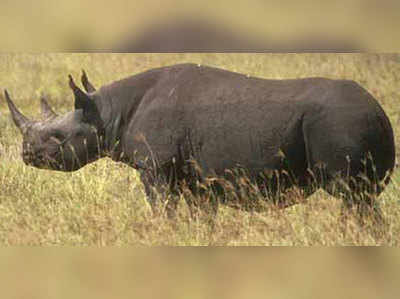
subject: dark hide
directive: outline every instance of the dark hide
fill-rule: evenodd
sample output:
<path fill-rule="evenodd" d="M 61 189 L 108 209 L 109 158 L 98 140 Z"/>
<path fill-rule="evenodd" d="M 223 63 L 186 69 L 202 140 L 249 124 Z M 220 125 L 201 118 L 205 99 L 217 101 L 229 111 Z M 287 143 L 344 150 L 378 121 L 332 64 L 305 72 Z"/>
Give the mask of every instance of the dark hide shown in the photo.
<path fill-rule="evenodd" d="M 219 69 L 191 64 L 182 64 L 150 70 L 102 87 L 96 91 L 84 74 L 83 82 L 90 94 L 85 96 L 72 82 L 71 87 L 76 95 L 85 99 L 83 103 L 89 107 L 92 100 L 96 105 L 96 112 L 88 113 L 80 101 L 76 100 L 76 115 L 82 108 L 84 113 L 98 118 L 96 130 L 101 133 L 101 153 L 96 153 L 97 157 L 110 156 L 115 160 L 126 163 L 139 170 L 149 198 L 152 202 L 155 196 L 152 190 L 166 184 L 175 192 L 184 183 L 195 193 L 197 181 L 204 183 L 211 177 L 232 179 L 229 171 L 241 170 L 264 193 L 274 198 L 295 185 L 304 191 L 305 196 L 313 193 L 317 188 L 322 187 L 331 194 L 344 197 L 348 205 L 361 203 L 354 195 L 360 195 L 366 191 L 374 196 L 382 191 L 394 167 L 395 155 L 393 132 L 389 120 L 376 100 L 364 89 L 354 81 L 314 78 L 283 80 L 266 80 Z M 367 199 L 366 203 L 372 207 L 374 199 Z M 88 157 L 83 161 L 93 161 L 96 157 Z M 82 120 L 77 114 L 71 121 Z"/>
<path fill-rule="evenodd" d="M 207 177 L 219 176 L 227 177 L 227 169 L 244 168 L 248 176 L 257 183 L 261 190 L 275 194 L 297 184 L 308 196 L 320 186 L 335 196 L 339 191 L 348 199 L 355 193 L 362 193 L 367 189 L 369 193 L 379 194 L 388 181 L 387 176 L 393 170 L 395 158 L 394 138 L 391 124 L 379 104 L 368 92 L 353 81 L 312 78 L 288 80 L 265 80 L 218 69 L 190 64 L 185 64 L 151 70 L 101 88 L 96 95 L 102 106 L 103 118 L 118 119 L 119 129 L 112 134 L 112 139 L 118 142 L 111 155 L 114 159 L 128 163 L 141 171 L 147 192 L 151 196 L 151 187 L 161 182 L 175 186 L 186 179 L 188 186 L 195 186 L 194 180 L 204 181 Z M 339 179 L 343 179 L 350 190 L 335 187 Z M 279 175 L 270 175 L 277 170 Z M 365 187 L 365 178 L 370 182 Z M 196 168 L 190 160 L 196 161 Z M 376 184 L 386 179 L 382 184 Z"/>

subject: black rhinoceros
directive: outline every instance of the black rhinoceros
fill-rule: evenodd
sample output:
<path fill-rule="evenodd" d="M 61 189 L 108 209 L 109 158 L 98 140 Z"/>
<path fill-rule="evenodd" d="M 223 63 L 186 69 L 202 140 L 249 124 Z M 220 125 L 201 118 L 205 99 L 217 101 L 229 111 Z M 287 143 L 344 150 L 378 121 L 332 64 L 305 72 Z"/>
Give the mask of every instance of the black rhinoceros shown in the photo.
<path fill-rule="evenodd" d="M 313 78 L 282 80 L 266 80 L 220 69 L 192 64 L 181 64 L 149 70 L 104 86 L 97 91 L 83 73 L 82 80 L 86 92 L 82 91 L 69 75 L 69 84 L 75 96 L 75 110 L 58 117 L 43 100 L 42 105 L 46 121 L 31 121 L 17 110 L 6 91 L 5 95 L 14 121 L 23 134 L 23 159 L 26 164 L 37 167 L 65 171 L 74 171 L 102 157 L 110 157 L 114 160 L 126 163 L 139 170 L 149 201 L 153 204 L 157 187 L 167 183 L 174 190 L 185 184 L 195 193 L 198 183 L 212 177 L 230 178 L 234 169 L 240 168 L 265 195 L 282 194 L 295 184 L 308 196 L 320 187 L 332 194 L 343 196 L 345 205 L 376 206 L 374 200 L 388 182 L 395 163 L 395 151 L 392 127 L 386 115 L 374 97 L 354 81 Z M 346 182 L 345 187 L 336 188 L 338 182 Z M 362 198 L 361 193 L 370 195 Z"/>

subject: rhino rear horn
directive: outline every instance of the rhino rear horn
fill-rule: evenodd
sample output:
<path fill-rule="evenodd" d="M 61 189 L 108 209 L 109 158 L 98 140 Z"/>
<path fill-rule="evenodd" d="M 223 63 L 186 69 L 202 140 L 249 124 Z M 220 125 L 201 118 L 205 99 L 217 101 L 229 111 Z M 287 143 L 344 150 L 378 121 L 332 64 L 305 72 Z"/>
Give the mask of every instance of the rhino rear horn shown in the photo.
<path fill-rule="evenodd" d="M 88 78 L 86 73 L 85 70 L 82 69 L 82 73 L 81 80 L 83 86 L 86 91 L 86 92 L 91 93 L 96 91 L 96 89 L 91 83 Z"/>
<path fill-rule="evenodd" d="M 16 126 L 20 129 L 23 134 L 25 133 L 28 126 L 31 122 L 28 118 L 23 115 L 16 107 L 10 97 L 6 89 L 4 92 L 6 101 L 7 101 L 8 106 L 11 113 L 12 118 Z"/>
<path fill-rule="evenodd" d="M 44 119 L 48 119 L 53 118 L 58 116 L 52 109 L 44 97 L 41 97 L 41 112 L 42 116 Z"/>

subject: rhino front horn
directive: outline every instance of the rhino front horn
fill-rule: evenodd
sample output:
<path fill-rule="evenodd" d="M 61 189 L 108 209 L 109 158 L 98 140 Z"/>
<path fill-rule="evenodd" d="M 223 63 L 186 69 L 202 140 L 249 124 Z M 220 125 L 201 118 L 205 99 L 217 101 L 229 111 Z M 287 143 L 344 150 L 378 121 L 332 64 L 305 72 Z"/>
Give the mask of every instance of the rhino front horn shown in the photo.
<path fill-rule="evenodd" d="M 5 92 L 4 90 L 6 100 L 14 122 L 16 126 L 20 129 L 23 134 L 25 133 L 28 125 L 31 121 L 20 112 L 16 107 L 10 97 L 6 89 Z"/>

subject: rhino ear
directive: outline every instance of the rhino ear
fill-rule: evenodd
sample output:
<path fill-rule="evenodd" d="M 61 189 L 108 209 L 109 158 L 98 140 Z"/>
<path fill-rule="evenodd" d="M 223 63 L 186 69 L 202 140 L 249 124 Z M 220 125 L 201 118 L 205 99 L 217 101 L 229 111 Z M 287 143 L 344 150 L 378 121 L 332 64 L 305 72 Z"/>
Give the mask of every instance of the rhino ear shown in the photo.
<path fill-rule="evenodd" d="M 53 118 L 58 116 L 52 109 L 48 103 L 43 96 L 42 98 L 41 96 L 41 112 L 42 116 L 44 119 L 48 119 Z"/>
<path fill-rule="evenodd" d="M 89 122 L 93 120 L 97 117 L 99 113 L 98 112 L 97 107 L 92 99 L 76 85 L 71 75 L 69 75 L 69 84 L 71 88 L 73 91 L 75 98 L 75 108 L 76 110 L 81 109 L 83 110 L 83 115 L 85 120 Z"/>
<path fill-rule="evenodd" d="M 85 110 L 85 108 L 89 106 L 91 101 L 91 100 L 86 93 L 81 90 L 75 83 L 71 75 L 69 75 L 69 85 L 73 92 L 75 97 L 75 108 L 76 110 L 81 109 Z"/>
<path fill-rule="evenodd" d="M 31 122 L 28 118 L 23 115 L 16 107 L 10 97 L 7 91 L 8 90 L 4 90 L 6 100 L 13 120 L 15 124 L 20 130 L 23 134 L 25 133 L 28 126 Z"/>
<path fill-rule="evenodd" d="M 96 91 L 95 87 L 93 86 L 89 80 L 85 71 L 85 70 L 82 69 L 82 73 L 81 80 L 82 84 L 87 92 L 91 93 Z"/>

